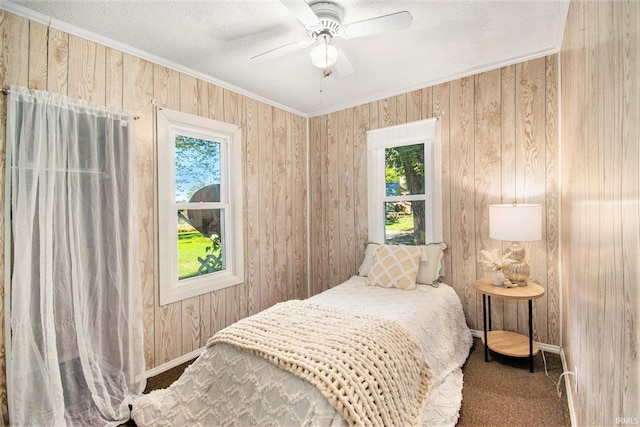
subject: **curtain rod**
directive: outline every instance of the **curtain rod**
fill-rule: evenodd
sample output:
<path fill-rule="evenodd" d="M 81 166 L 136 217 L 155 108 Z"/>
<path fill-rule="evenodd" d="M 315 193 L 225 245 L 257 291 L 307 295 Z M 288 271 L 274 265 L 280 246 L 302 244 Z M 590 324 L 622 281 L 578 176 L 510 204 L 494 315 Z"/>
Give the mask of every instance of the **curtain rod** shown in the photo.
<path fill-rule="evenodd" d="M 1 91 L 5 96 L 11 92 L 10 89 L 4 88 L 2 88 Z M 139 120 L 140 118 L 140 116 L 136 115 L 132 117 L 135 120 Z"/>

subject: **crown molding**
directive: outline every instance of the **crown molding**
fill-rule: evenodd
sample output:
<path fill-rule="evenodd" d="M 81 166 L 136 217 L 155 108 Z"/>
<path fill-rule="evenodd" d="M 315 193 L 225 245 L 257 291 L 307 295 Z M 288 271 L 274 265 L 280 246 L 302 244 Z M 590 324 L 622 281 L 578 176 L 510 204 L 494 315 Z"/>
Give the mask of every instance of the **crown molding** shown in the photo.
<path fill-rule="evenodd" d="M 292 108 L 243 89 L 204 73 L 192 69 L 161 57 L 133 47 L 70 24 L 64 22 L 5 0 L 0 0 L 0 9 L 70 34 L 76 36 L 80 37 L 143 59 L 158 65 L 166 67 L 201 80 L 235 92 L 272 106 L 306 118 L 308 118 L 308 114 L 302 112 Z"/>

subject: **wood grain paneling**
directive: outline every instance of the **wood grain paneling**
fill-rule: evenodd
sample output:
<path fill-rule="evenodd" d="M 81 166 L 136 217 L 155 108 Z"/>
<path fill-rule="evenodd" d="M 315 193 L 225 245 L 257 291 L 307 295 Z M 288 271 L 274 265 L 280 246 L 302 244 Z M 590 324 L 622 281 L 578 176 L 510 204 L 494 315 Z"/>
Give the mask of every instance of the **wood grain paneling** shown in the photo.
<path fill-rule="evenodd" d="M 29 26 L 29 87 L 33 89 L 42 90 L 46 90 L 47 86 L 47 57 L 46 53 L 48 44 L 48 28 L 44 25 L 33 22 L 31 22 Z"/>
<path fill-rule="evenodd" d="M 106 51 L 105 65 L 106 69 L 105 98 L 106 105 L 117 108 L 122 108 L 123 95 L 122 91 L 123 77 L 123 56 L 122 52 L 114 49 L 107 48 Z"/>
<path fill-rule="evenodd" d="M 342 219 L 339 205 L 341 188 L 339 186 L 340 177 L 339 166 L 339 127 L 338 112 L 327 114 L 326 135 L 327 135 L 326 150 L 326 162 L 324 172 L 326 179 L 324 188 L 327 193 L 328 197 L 325 208 L 325 227 L 327 250 L 327 261 L 328 273 L 326 287 L 331 287 L 341 283 L 340 269 L 341 255 L 341 245 L 340 226 Z"/>
<path fill-rule="evenodd" d="M 160 306 L 159 287 L 143 286 L 143 292 L 145 327 L 145 331 L 154 330 L 154 338 L 145 335 L 145 351 L 149 351 L 149 347 L 153 347 L 153 357 L 147 361 L 147 368 L 171 361 L 181 355 L 182 336 L 181 302 L 176 302 Z M 155 99 L 157 106 L 176 110 L 180 110 L 180 73 L 154 64 L 153 100 Z M 156 271 L 154 282 L 157 283 L 158 275 Z M 154 194 L 157 190 L 157 181 L 155 182 Z M 156 223 L 157 221 L 157 213 L 153 212 Z M 159 150 L 156 141 L 155 151 Z M 153 326 L 146 324 L 153 321 Z"/>
<path fill-rule="evenodd" d="M 12 15 L 0 10 L 0 32 L 2 44 L 2 57 L 0 61 L 0 80 L 3 88 L 13 84 L 24 85 L 28 84 L 29 61 L 35 59 L 29 56 L 29 20 Z M 7 392 L 6 387 L 6 371 L 5 334 L 4 287 L 5 268 L 4 250 L 5 238 L 4 231 L 0 237 L 0 271 L 2 278 L 0 288 L 0 368 L 0 423 L 8 424 Z M 6 127 L 6 96 L 0 96 L 0 113 L 3 117 L 0 121 L 0 166 L 2 170 L 0 174 L 0 184 L 4 190 L 6 153 L 5 149 Z M 5 230 L 5 217 L 3 214 L 0 219 L 0 226 Z M 0 202 L 4 208 L 6 195 L 3 191 Z"/>
<path fill-rule="evenodd" d="M 272 294 L 266 286 L 269 284 L 275 288 L 274 277 L 274 236 L 273 183 L 274 179 L 273 170 L 273 107 L 263 103 L 258 104 L 258 124 L 261 131 L 260 144 L 258 145 L 259 165 L 259 205 L 260 213 L 258 217 L 260 237 L 260 263 L 259 300 L 258 311 L 268 307 L 276 302 L 275 293 Z"/>
<path fill-rule="evenodd" d="M 475 203 L 474 178 L 475 169 L 474 158 L 475 123 L 474 108 L 474 95 L 475 89 L 473 78 L 463 78 L 450 83 L 450 100 L 451 104 L 450 121 L 450 138 L 453 142 L 450 147 L 451 165 L 450 198 L 451 241 L 449 245 L 453 267 L 451 279 L 452 283 L 472 283 L 476 278 L 476 248 L 474 235 L 475 221 L 474 207 Z M 476 294 L 473 288 L 469 286 L 465 286 L 459 295 L 466 310 L 467 324 L 474 324 L 477 318 L 476 307 Z"/>
<path fill-rule="evenodd" d="M 211 335 L 232 322 L 286 299 L 306 297 L 308 292 L 307 249 L 307 201 L 310 193 L 307 184 L 307 119 L 246 97 L 193 77 L 55 29 L 0 11 L 0 31 L 2 43 L 0 58 L 0 80 L 5 87 L 14 84 L 47 90 L 99 104 L 125 108 L 140 118 L 135 123 L 137 163 L 139 226 L 139 260 L 142 290 L 145 362 L 147 370 L 162 365 L 203 346 Z M 242 126 L 243 143 L 244 209 L 245 283 L 226 289 L 164 306 L 159 306 L 158 283 L 158 240 L 155 111 L 152 100 L 160 107 L 187 112 Z M 0 348 L 0 416 L 7 422 L 4 344 Z M 0 141 L 0 184 L 4 187 L 4 152 L 5 98 L 0 96 Z M 0 304 L 0 323 L 4 320 L 3 298 Z M 0 339 L 4 342 L 4 326 L 0 330 Z M 5 256 L 3 243 L 0 248 L 0 257 Z"/>
<path fill-rule="evenodd" d="M 558 120 L 559 116 L 558 93 L 558 72 L 557 61 L 547 56 L 546 61 L 545 82 L 546 92 L 545 97 L 546 101 L 545 120 L 546 124 L 545 165 L 545 172 L 546 186 L 545 193 L 546 255 L 546 278 L 548 283 L 553 284 L 559 283 L 559 232 L 560 208 L 559 167 L 558 162 L 548 161 L 548 159 L 559 159 L 559 135 Z M 559 286 L 547 285 L 547 291 L 545 295 L 547 299 L 546 342 L 560 343 L 560 291 Z M 537 325 L 541 330 L 544 326 L 544 322 L 539 321 Z M 542 319 L 541 312 L 536 312 L 537 318 Z"/>
<path fill-rule="evenodd" d="M 339 203 L 337 207 L 340 216 L 339 225 L 340 231 L 339 235 L 340 251 L 340 258 L 339 282 L 347 280 L 353 273 L 353 268 L 355 264 L 355 247 L 354 240 L 355 236 L 354 223 L 355 219 L 354 204 L 354 160 L 353 155 L 354 151 L 353 132 L 354 134 L 353 119 L 353 109 L 340 111 L 338 114 L 338 135 L 340 135 L 338 147 L 338 188 L 342 189 L 339 194 Z"/>
<path fill-rule="evenodd" d="M 345 229 L 334 224 L 351 224 L 351 213 L 333 208 L 350 199 L 359 201 L 354 204 L 356 247 L 367 239 L 366 207 L 366 129 L 374 129 L 434 117 L 439 117 L 442 144 L 443 238 L 449 247 L 444 256 L 445 277 L 461 298 L 469 327 L 482 330 L 481 303 L 472 285 L 475 279 L 489 273 L 479 267 L 477 256 L 480 249 L 502 248 L 502 243 L 489 239 L 488 205 L 493 203 L 528 202 L 542 203 L 545 208 L 545 234 L 542 241 L 526 245 L 534 274 L 532 278 L 543 286 L 549 296 L 536 302 L 536 332 L 540 341 L 559 345 L 558 265 L 548 267 L 558 259 L 558 225 L 557 58 L 549 56 L 376 101 L 349 109 L 312 118 L 309 136 L 312 153 L 309 157 L 312 180 L 310 185 L 312 205 L 310 235 L 313 270 L 311 287 L 314 294 L 335 285 L 337 278 L 355 274 L 362 259 L 362 251 L 357 251 L 350 271 L 334 272 L 336 261 L 351 256 L 343 235 Z M 496 300 L 492 306 L 496 325 L 508 330 L 524 332 L 526 310 L 520 309 L 517 302 Z M 344 167 L 352 163 L 352 172 Z M 352 130 L 345 125 L 352 121 Z M 339 249 L 335 240 L 343 243 Z M 339 179 L 335 181 L 336 168 Z"/>
<path fill-rule="evenodd" d="M 292 235 L 294 240 L 293 245 L 293 259 L 292 263 L 294 286 L 294 295 L 300 299 L 307 297 L 309 292 L 307 269 L 308 239 L 308 200 L 309 194 L 308 185 L 303 185 L 307 180 L 307 160 L 308 156 L 307 137 L 308 130 L 307 119 L 291 114 L 292 124 L 291 134 L 293 147 L 292 160 L 293 173 L 291 184 L 291 206 L 293 217 Z"/>
<path fill-rule="evenodd" d="M 273 233 L 273 277 L 274 285 L 270 293 L 279 301 L 283 299 L 287 293 L 287 266 L 290 262 L 287 256 L 287 242 L 291 237 L 288 229 L 290 224 L 286 215 L 287 207 L 286 195 L 288 183 L 290 179 L 287 175 L 287 170 L 286 166 L 288 145 L 286 140 L 287 136 L 287 124 L 285 112 L 281 110 L 274 110 L 273 117 L 273 133 L 272 188 L 273 217 L 279 219 L 274 222 Z"/>
<path fill-rule="evenodd" d="M 69 34 L 50 27 L 49 34 L 47 66 L 47 90 L 51 92 L 62 94 L 67 94 L 68 76 Z"/>
<path fill-rule="evenodd" d="M 428 115 L 432 113 L 432 117 L 439 117 L 440 131 L 441 136 L 442 162 L 441 168 L 442 180 L 443 241 L 450 245 L 451 239 L 451 184 L 451 151 L 450 134 L 449 83 L 444 83 L 431 88 L 422 89 L 428 93 L 428 96 L 423 95 L 423 103 L 427 97 L 432 100 L 432 106 L 425 105 L 422 112 L 428 116 L 422 118 L 429 118 Z M 450 247 L 445 252 L 443 263 L 445 277 L 451 277 L 453 273 L 451 262 L 452 259 Z M 457 287 L 453 281 L 449 280 L 459 296 L 463 288 Z"/>
<path fill-rule="evenodd" d="M 102 105 L 105 104 L 105 46 L 74 36 L 69 36 L 68 88 L 67 95 L 72 98 L 80 99 Z"/>
<path fill-rule="evenodd" d="M 633 1 L 571 1 L 561 53 L 562 69 L 561 147 L 560 152 L 562 176 L 561 266 L 563 313 L 561 336 L 568 366 L 577 367 L 579 378 L 579 393 L 571 391 L 577 425 L 612 425 L 639 422 L 640 368 L 638 359 L 640 298 L 638 261 L 640 228 L 640 134 L 638 117 L 640 112 L 640 3 Z M 547 233 L 558 233 L 547 224 Z M 550 317 L 549 324 L 559 321 Z"/>
<path fill-rule="evenodd" d="M 475 137 L 474 147 L 475 155 L 474 163 L 475 177 L 474 189 L 475 195 L 475 240 L 478 247 L 490 250 L 502 248 L 500 242 L 489 238 L 489 219 L 488 215 L 489 205 L 501 203 L 501 134 L 496 134 L 495 129 L 499 129 L 502 111 L 501 104 L 501 70 L 498 69 L 477 75 L 475 81 L 475 101 L 474 105 Z M 503 329 L 503 299 L 494 299 L 492 303 L 492 322 L 495 329 Z M 478 294 L 476 304 L 477 310 L 475 315 L 478 319 L 482 314 L 482 296 Z M 489 269 L 477 264 L 478 276 L 488 277 L 490 273 Z"/>
<path fill-rule="evenodd" d="M 325 232 L 325 202 L 324 183 L 326 179 L 326 174 L 324 169 L 326 152 L 326 116 L 310 119 L 309 131 L 310 137 L 309 147 L 310 159 L 316 159 L 309 162 L 310 178 L 309 182 L 310 194 L 310 228 L 309 232 L 311 245 L 310 252 L 310 277 L 312 295 L 321 292 L 327 284 L 327 274 L 325 263 L 327 259 Z"/>
<path fill-rule="evenodd" d="M 369 127 L 369 104 L 365 104 L 354 108 L 353 137 L 353 162 L 354 190 L 353 195 L 354 205 L 353 209 L 354 221 L 354 242 L 355 248 L 352 273 L 357 270 L 363 258 L 366 243 L 368 239 L 367 227 L 368 221 L 367 179 L 366 160 L 367 135 L 366 133 Z"/>
<path fill-rule="evenodd" d="M 260 173 L 259 169 L 260 163 L 259 153 L 260 141 L 260 132 L 258 112 L 258 101 L 251 99 L 247 99 L 244 129 L 243 135 L 245 139 L 244 143 L 245 167 L 244 207 L 245 213 L 245 219 L 244 223 L 245 233 L 245 283 L 247 287 L 247 310 L 250 315 L 260 311 L 260 290 L 261 276 L 260 245 L 261 237 L 259 220 L 261 212 L 259 200 L 260 188 Z"/>

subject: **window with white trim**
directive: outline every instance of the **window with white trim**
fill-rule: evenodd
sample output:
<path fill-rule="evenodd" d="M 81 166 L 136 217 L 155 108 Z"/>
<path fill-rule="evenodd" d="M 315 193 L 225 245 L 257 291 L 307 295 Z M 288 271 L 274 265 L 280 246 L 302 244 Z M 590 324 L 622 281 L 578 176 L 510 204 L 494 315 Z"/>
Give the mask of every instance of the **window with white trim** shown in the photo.
<path fill-rule="evenodd" d="M 163 305 L 235 285 L 244 282 L 243 255 L 241 132 L 238 126 L 172 110 L 161 108 L 157 113 L 158 147 L 158 195 L 160 304 Z"/>
<path fill-rule="evenodd" d="M 434 118 L 370 131 L 367 132 L 368 206 L 368 232 L 370 241 L 379 243 L 419 245 L 442 241 L 442 199 L 441 176 L 441 152 L 438 120 Z"/>

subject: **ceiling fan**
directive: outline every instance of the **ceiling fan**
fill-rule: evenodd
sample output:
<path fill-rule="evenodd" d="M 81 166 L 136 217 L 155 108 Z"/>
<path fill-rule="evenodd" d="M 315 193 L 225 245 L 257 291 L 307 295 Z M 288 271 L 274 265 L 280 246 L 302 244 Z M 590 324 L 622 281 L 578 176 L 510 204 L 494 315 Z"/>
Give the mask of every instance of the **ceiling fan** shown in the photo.
<path fill-rule="evenodd" d="M 409 28 L 413 18 L 407 10 L 347 24 L 342 23 L 344 12 L 343 7 L 332 1 L 315 1 L 309 4 L 304 0 L 280 0 L 304 26 L 308 37 L 307 39 L 283 45 L 251 57 L 251 60 L 275 58 L 297 50 L 304 49 L 315 43 L 310 53 L 312 64 L 322 70 L 325 77 L 330 75 L 332 67 L 341 75 L 345 76 L 354 73 L 355 69 L 343 51 L 331 43 L 334 38 L 349 39 Z"/>

